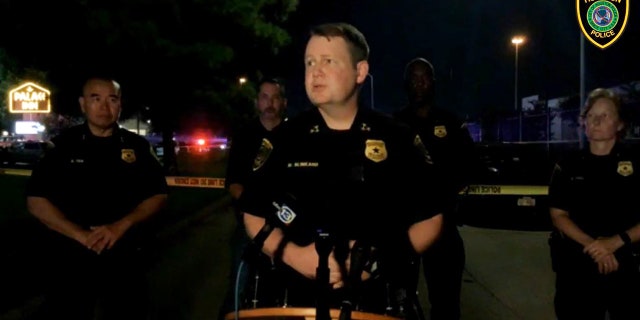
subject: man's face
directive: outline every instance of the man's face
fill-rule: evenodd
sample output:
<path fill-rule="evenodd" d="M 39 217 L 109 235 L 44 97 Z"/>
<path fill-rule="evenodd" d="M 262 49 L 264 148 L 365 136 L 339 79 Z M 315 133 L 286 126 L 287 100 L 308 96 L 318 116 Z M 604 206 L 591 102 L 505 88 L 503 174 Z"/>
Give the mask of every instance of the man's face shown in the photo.
<path fill-rule="evenodd" d="M 351 100 L 355 101 L 356 97 L 357 85 L 363 82 L 368 72 L 368 63 L 365 61 L 359 61 L 355 67 L 351 57 L 347 43 L 342 37 L 336 37 L 312 36 L 307 45 L 305 55 L 305 88 L 310 101 L 315 105 L 319 107 L 325 105 L 343 104 Z"/>
<path fill-rule="evenodd" d="M 286 107 L 287 101 L 281 94 L 281 91 L 279 85 L 272 83 L 263 83 L 260 87 L 256 103 L 260 118 L 269 119 L 276 119 L 281 117 Z"/>
<path fill-rule="evenodd" d="M 421 102 L 425 101 L 432 96 L 432 77 L 429 70 L 428 66 L 423 63 L 417 62 L 411 65 L 407 73 L 408 89 L 409 98 L 414 102 Z"/>
<path fill-rule="evenodd" d="M 83 95 L 79 100 L 82 112 L 85 114 L 89 126 L 102 130 L 110 129 L 115 124 L 119 117 L 121 110 L 121 99 L 119 90 L 113 82 L 103 80 L 95 79 L 90 81 L 83 87 Z"/>

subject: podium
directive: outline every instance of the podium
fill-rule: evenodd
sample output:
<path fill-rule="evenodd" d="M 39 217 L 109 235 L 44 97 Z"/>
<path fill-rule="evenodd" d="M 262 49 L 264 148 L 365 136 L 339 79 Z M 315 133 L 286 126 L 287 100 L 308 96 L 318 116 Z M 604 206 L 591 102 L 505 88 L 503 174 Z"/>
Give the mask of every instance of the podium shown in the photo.
<path fill-rule="evenodd" d="M 293 307 L 289 308 L 277 307 L 271 308 L 261 308 L 240 310 L 238 316 L 238 320 L 315 320 L 316 308 L 297 308 Z M 358 311 L 352 311 L 351 316 L 351 320 L 403 320 L 400 318 L 378 314 Z M 330 313 L 332 319 L 339 319 L 340 310 L 331 308 Z M 231 312 L 225 315 L 225 320 L 235 320 L 235 312 Z"/>

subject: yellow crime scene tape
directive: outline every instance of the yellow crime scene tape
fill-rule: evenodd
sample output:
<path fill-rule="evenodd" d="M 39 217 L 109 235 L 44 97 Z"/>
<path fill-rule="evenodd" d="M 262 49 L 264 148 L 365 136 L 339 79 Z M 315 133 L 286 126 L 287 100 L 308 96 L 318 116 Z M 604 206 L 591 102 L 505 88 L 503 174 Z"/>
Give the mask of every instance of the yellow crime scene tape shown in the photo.
<path fill-rule="evenodd" d="M 464 190 L 459 194 L 474 195 L 548 195 L 548 186 L 536 185 L 470 185 Z"/>
<path fill-rule="evenodd" d="M 185 187 L 210 188 L 225 188 L 225 178 L 199 177 L 172 176 L 165 176 L 168 186 Z M 0 168 L 0 174 L 10 175 L 25 176 L 31 176 L 31 170 L 26 169 L 22 169 Z"/>
<path fill-rule="evenodd" d="M 548 195 L 548 187 L 539 185 L 470 185 L 459 194 L 468 195 Z M 201 177 L 173 176 L 167 176 L 166 181 L 169 186 L 182 187 L 211 188 L 225 188 L 225 178 Z M 31 170 L 23 169 L 0 168 L 0 174 L 26 176 L 31 176 Z"/>
<path fill-rule="evenodd" d="M 188 187 L 211 188 L 225 188 L 225 178 L 195 177 L 171 176 L 167 176 L 166 179 L 168 186 Z"/>
<path fill-rule="evenodd" d="M 0 174 L 11 175 L 26 176 L 30 176 L 31 174 L 31 170 L 19 169 L 0 168 Z"/>

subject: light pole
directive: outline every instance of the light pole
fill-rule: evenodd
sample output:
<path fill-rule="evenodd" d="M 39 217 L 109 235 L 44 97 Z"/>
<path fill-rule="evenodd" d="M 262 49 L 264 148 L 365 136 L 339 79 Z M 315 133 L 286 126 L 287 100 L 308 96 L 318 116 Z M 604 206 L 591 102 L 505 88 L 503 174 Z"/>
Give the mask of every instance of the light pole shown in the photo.
<path fill-rule="evenodd" d="M 518 51 L 519 45 L 524 42 L 524 37 L 520 36 L 516 36 L 511 39 L 511 43 L 515 45 L 515 63 L 514 86 L 514 109 L 518 112 L 519 126 L 519 141 L 522 142 L 522 109 L 518 107 Z"/>
<path fill-rule="evenodd" d="M 374 104 L 374 80 L 373 76 L 369 73 L 367 75 L 370 79 L 370 86 L 371 104 L 371 108 L 372 110 L 375 109 Z"/>
<path fill-rule="evenodd" d="M 580 36 L 580 97 L 579 114 L 581 114 L 583 110 L 585 103 L 585 50 L 584 46 L 585 42 L 585 37 L 582 33 Z M 582 126 L 578 126 L 578 136 L 579 146 L 582 150 L 583 145 L 584 147 L 585 139 L 584 131 Z"/>
<path fill-rule="evenodd" d="M 247 82 L 247 78 L 245 77 L 240 77 L 238 80 L 238 81 L 241 86 L 245 84 Z"/>

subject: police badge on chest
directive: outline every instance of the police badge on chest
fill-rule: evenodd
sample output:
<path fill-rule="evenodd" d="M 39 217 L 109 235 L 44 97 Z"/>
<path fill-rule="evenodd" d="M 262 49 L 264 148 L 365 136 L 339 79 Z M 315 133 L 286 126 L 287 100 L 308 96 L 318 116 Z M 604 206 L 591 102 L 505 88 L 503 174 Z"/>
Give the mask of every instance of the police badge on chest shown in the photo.
<path fill-rule="evenodd" d="M 126 162 L 129 163 L 133 163 L 136 161 L 136 157 L 134 149 L 122 149 L 121 152 L 121 159 Z"/>

